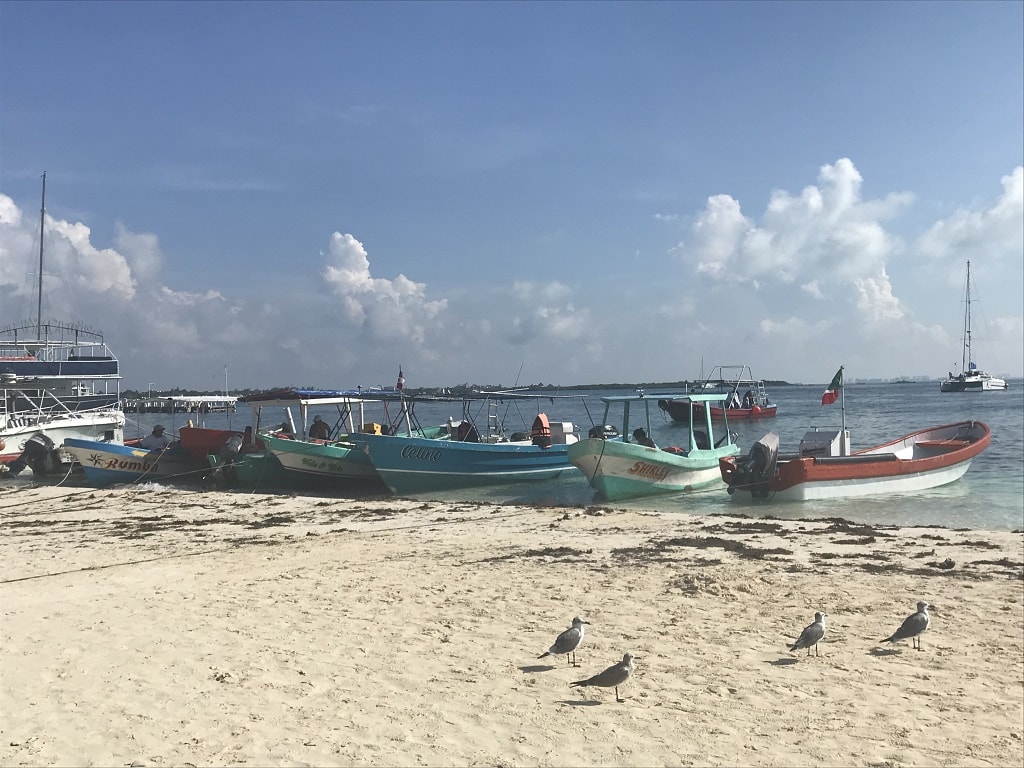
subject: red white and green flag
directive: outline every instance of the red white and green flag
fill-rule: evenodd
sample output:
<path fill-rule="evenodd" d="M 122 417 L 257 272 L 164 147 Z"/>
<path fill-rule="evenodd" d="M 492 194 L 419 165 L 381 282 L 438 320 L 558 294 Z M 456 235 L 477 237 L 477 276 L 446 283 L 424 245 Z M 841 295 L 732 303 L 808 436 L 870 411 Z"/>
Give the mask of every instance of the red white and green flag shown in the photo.
<path fill-rule="evenodd" d="M 841 366 L 826 389 L 822 396 L 821 401 L 821 406 L 833 404 L 839 398 L 840 390 L 843 385 L 843 367 Z"/>

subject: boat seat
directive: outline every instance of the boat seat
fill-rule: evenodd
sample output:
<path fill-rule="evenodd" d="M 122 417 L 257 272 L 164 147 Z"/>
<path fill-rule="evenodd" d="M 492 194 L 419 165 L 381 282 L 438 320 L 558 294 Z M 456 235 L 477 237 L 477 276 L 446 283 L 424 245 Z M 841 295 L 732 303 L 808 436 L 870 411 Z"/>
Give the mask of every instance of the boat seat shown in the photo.
<path fill-rule="evenodd" d="M 953 438 L 944 440 L 928 440 L 915 442 L 915 445 L 924 448 L 936 448 L 952 450 L 959 449 L 970 445 L 973 441 L 962 439 L 957 439 Z"/>

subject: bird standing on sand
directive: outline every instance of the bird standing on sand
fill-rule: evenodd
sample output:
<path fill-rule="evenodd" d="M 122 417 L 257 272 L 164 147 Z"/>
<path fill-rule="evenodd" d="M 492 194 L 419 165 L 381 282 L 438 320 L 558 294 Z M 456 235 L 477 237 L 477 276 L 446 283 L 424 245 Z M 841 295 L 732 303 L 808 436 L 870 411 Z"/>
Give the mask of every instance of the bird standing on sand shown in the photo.
<path fill-rule="evenodd" d="M 917 611 L 906 618 L 898 630 L 889 637 L 879 642 L 895 643 L 908 639 L 912 639 L 912 647 L 921 650 L 920 636 L 929 626 L 930 618 L 928 613 L 929 603 L 921 601 L 917 603 Z"/>
<path fill-rule="evenodd" d="M 625 699 L 619 698 L 618 687 L 627 681 L 633 672 L 634 666 L 633 662 L 635 657 L 627 652 L 623 657 L 622 661 L 587 679 L 573 682 L 569 685 L 584 687 L 590 686 L 603 687 L 615 687 L 616 702 L 622 703 Z"/>
<path fill-rule="evenodd" d="M 813 645 L 815 651 L 815 655 L 818 656 L 817 644 L 823 637 L 825 633 L 825 618 L 827 614 L 820 612 L 816 612 L 813 623 L 807 626 L 802 632 L 799 637 L 789 648 L 791 652 L 800 649 L 806 648 L 808 656 Z"/>
<path fill-rule="evenodd" d="M 549 655 L 557 655 L 566 654 L 569 666 L 578 666 L 575 655 L 575 651 L 584 637 L 584 625 L 590 623 L 574 616 L 569 628 L 558 635 L 554 643 L 545 653 L 541 654 L 538 658 L 543 658 Z M 570 653 L 573 657 L 570 662 Z"/>

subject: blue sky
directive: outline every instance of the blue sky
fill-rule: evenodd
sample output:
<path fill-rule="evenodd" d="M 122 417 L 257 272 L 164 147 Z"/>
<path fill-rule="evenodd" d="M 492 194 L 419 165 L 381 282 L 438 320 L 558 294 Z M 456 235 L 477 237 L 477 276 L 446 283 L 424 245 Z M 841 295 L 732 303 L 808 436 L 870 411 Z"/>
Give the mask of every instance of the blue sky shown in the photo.
<path fill-rule="evenodd" d="M 231 387 L 393 385 L 400 364 L 410 385 L 633 382 L 690 379 L 717 364 L 749 363 L 758 377 L 826 383 L 841 363 L 851 378 L 943 375 L 960 362 L 965 264 L 969 258 L 981 304 L 975 306 L 975 359 L 985 370 L 1024 375 L 1024 3 L 931 3 L 468 3 L 50 3 L 0 3 L 0 325 L 34 317 L 40 175 L 47 171 L 46 314 L 101 328 L 121 361 L 126 386 L 218 388 L 227 364 Z"/>

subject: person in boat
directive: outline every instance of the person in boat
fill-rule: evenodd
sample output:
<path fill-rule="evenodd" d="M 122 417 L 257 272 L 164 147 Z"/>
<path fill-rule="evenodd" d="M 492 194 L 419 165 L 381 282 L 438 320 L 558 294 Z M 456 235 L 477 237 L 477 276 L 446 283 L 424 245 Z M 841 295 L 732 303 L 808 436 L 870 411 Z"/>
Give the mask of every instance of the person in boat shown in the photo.
<path fill-rule="evenodd" d="M 309 439 L 327 440 L 329 436 L 329 428 L 327 424 L 320 415 L 315 416 L 312 424 L 309 430 Z"/>
<path fill-rule="evenodd" d="M 633 433 L 634 438 L 638 444 L 653 448 L 657 447 L 655 443 L 647 434 L 643 428 L 636 428 Z"/>
<path fill-rule="evenodd" d="M 165 430 L 164 425 L 156 424 L 151 433 L 142 439 L 139 444 L 140 448 L 151 451 L 155 450 L 160 451 L 164 450 L 174 441 L 171 437 L 165 434 Z"/>
<path fill-rule="evenodd" d="M 751 409 L 755 404 L 755 397 L 751 389 L 748 389 L 744 396 L 743 401 L 743 408 L 747 409 Z"/>
<path fill-rule="evenodd" d="M 288 421 L 284 421 L 281 425 L 278 430 L 278 434 L 282 437 L 293 439 L 294 437 L 294 431 L 291 425 Z"/>

